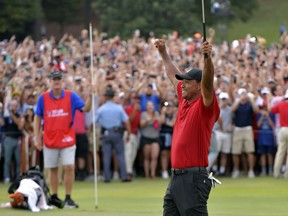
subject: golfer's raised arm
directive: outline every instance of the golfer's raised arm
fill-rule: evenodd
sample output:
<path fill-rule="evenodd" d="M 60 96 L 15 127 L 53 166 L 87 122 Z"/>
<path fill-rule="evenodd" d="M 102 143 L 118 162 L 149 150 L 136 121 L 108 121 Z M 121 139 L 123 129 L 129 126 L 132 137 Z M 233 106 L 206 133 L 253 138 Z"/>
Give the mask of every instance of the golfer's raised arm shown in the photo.
<path fill-rule="evenodd" d="M 204 58 L 204 67 L 202 77 L 201 88 L 203 99 L 204 105 L 207 107 L 211 106 L 212 102 L 213 104 L 214 92 L 213 82 L 214 78 L 214 66 L 211 58 L 212 46 L 208 41 L 204 41 L 201 49 L 203 55 L 206 54 L 207 54 L 207 58 Z"/>
<path fill-rule="evenodd" d="M 175 78 L 176 73 L 181 73 L 178 68 L 174 65 L 166 49 L 165 40 L 161 39 L 156 39 L 154 44 L 162 58 L 166 71 L 168 77 L 172 83 L 175 89 L 177 88 L 177 85 L 179 81 Z"/>

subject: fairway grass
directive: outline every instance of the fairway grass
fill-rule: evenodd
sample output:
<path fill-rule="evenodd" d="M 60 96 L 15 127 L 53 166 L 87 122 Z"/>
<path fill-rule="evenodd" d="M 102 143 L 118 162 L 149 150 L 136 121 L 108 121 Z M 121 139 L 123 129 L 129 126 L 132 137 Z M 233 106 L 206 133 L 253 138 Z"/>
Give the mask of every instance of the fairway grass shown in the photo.
<path fill-rule="evenodd" d="M 231 41 L 235 39 L 244 39 L 249 32 L 253 36 L 260 36 L 266 38 L 267 42 L 267 46 L 274 42 L 280 43 L 280 37 L 279 30 L 282 23 L 288 25 L 287 13 L 288 7 L 288 0 L 258 0 L 260 3 L 258 10 L 255 11 L 249 21 L 245 23 L 239 21 L 234 23 L 228 30 L 228 40 Z"/>
<path fill-rule="evenodd" d="M 152 180 L 138 178 L 130 183 L 123 183 L 119 181 L 113 181 L 108 184 L 102 182 L 98 182 L 98 208 L 95 209 L 94 182 L 76 182 L 73 190 L 72 198 L 80 205 L 79 209 L 55 209 L 47 211 L 42 211 L 37 214 L 48 216 L 135 216 L 158 216 L 162 215 L 163 198 L 168 182 L 159 178 Z M 210 216 L 288 216 L 288 180 L 280 179 L 275 179 L 271 177 L 262 178 L 258 178 L 253 179 L 241 178 L 237 179 L 225 178 L 221 179 L 223 185 L 218 185 L 212 190 L 208 204 Z M 24 210 L 6 209 L 0 209 L 0 216 L 22 216 L 31 215 L 32 213 Z M 8 202 L 7 186 L 0 182 L 0 203 Z M 59 192 L 60 199 L 64 197 L 64 187 L 60 185 Z"/>

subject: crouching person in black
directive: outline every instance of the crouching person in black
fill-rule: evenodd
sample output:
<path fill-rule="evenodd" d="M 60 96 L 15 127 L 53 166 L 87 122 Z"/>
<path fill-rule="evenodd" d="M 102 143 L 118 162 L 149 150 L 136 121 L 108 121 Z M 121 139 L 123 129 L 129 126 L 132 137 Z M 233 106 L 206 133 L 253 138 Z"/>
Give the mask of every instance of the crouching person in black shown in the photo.
<path fill-rule="evenodd" d="M 42 189 L 36 182 L 31 179 L 22 179 L 19 186 L 15 192 L 15 193 L 9 195 L 11 200 L 10 199 L 10 204 L 12 208 L 19 208 L 28 209 L 32 211 L 33 212 L 39 212 L 41 208 L 42 209 L 45 210 L 52 209 L 52 207 L 47 205 L 46 198 L 44 193 Z"/>

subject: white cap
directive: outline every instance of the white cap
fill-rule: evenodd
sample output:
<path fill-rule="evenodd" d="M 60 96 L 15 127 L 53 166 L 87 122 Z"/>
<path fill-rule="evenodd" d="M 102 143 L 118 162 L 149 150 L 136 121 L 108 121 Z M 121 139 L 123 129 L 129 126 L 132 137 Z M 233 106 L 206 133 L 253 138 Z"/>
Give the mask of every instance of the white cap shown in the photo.
<path fill-rule="evenodd" d="M 74 80 L 76 81 L 80 80 L 78 81 L 82 80 L 82 76 L 76 76 L 75 75 Z"/>
<path fill-rule="evenodd" d="M 228 93 L 224 92 L 221 92 L 219 95 L 219 99 L 229 99 L 229 97 Z"/>
<path fill-rule="evenodd" d="M 230 83 L 230 79 L 228 77 L 224 76 L 223 75 L 222 80 L 224 83 L 228 83 L 229 84 Z"/>
<path fill-rule="evenodd" d="M 232 43 L 232 49 L 234 49 L 238 47 L 240 45 L 239 40 L 234 40 Z"/>
<path fill-rule="evenodd" d="M 284 99 L 288 99 L 288 89 L 287 89 L 284 96 Z"/>
<path fill-rule="evenodd" d="M 244 88 L 239 88 L 237 93 L 239 94 L 237 95 L 246 94 L 247 94 L 247 90 Z"/>
<path fill-rule="evenodd" d="M 269 83 L 275 83 L 275 80 L 271 77 L 269 77 L 267 81 Z"/>
<path fill-rule="evenodd" d="M 251 37 L 249 40 L 250 43 L 256 43 L 256 39 L 257 40 L 255 37 Z"/>
<path fill-rule="evenodd" d="M 221 89 L 218 88 L 215 93 L 216 93 L 216 94 L 218 97 L 221 92 L 222 92 Z"/>
<path fill-rule="evenodd" d="M 120 92 L 118 95 L 119 98 L 123 98 L 125 95 L 125 93 L 124 92 Z"/>
<path fill-rule="evenodd" d="M 265 87 L 264 86 L 261 90 L 261 94 L 269 94 L 270 92 L 269 88 Z"/>

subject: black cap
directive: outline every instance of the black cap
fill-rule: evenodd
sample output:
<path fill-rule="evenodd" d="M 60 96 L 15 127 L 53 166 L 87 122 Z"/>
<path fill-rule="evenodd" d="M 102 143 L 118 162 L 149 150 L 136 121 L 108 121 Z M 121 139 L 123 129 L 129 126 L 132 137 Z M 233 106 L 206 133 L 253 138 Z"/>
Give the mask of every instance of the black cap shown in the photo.
<path fill-rule="evenodd" d="M 152 84 L 148 84 L 147 87 L 152 88 L 153 88 L 153 85 Z"/>
<path fill-rule="evenodd" d="M 105 93 L 104 94 L 105 97 L 113 98 L 115 95 L 115 93 L 113 89 L 107 89 Z"/>
<path fill-rule="evenodd" d="M 60 78 L 60 80 L 63 76 L 62 72 L 58 71 L 52 71 L 48 77 L 51 79 L 58 78 Z"/>
<path fill-rule="evenodd" d="M 200 82 L 202 78 L 202 70 L 200 69 L 192 69 L 187 72 L 183 74 L 181 73 L 179 73 L 175 75 L 176 79 L 181 80 L 196 80 Z"/>

